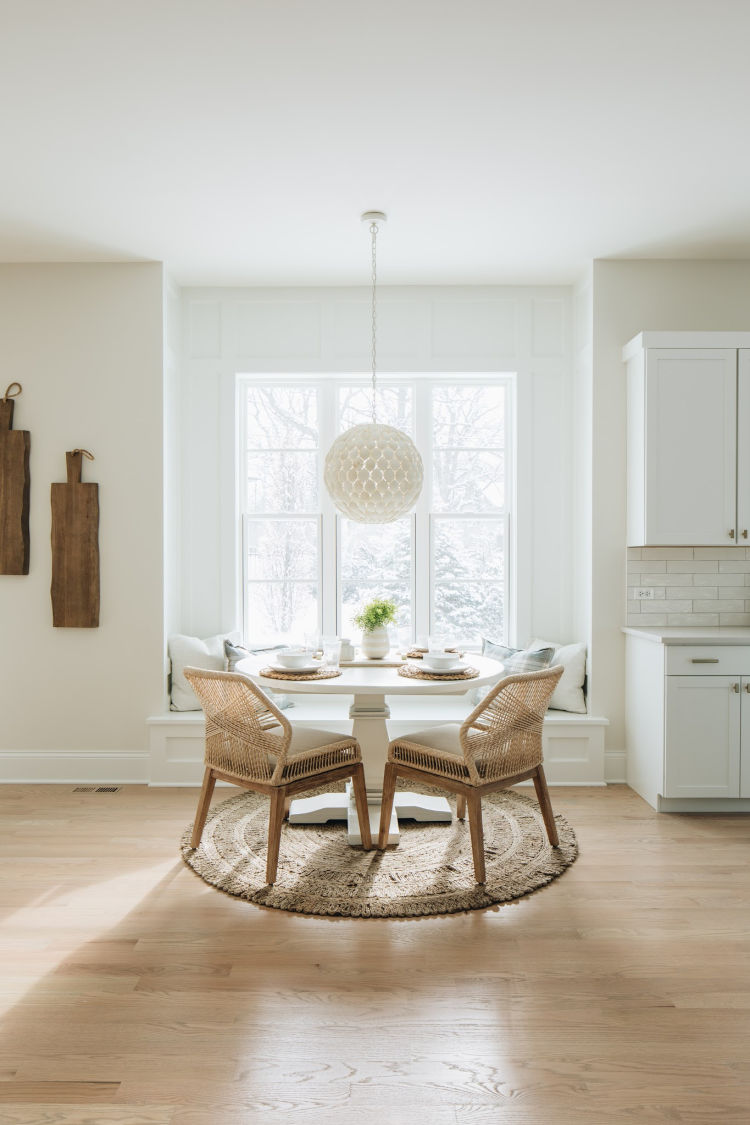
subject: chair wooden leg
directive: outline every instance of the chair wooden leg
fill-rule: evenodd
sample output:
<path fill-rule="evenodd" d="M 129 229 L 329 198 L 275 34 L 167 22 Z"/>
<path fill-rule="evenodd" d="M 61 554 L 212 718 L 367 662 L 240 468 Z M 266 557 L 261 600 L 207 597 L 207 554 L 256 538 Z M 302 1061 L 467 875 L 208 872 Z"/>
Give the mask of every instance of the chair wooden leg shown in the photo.
<path fill-rule="evenodd" d="M 363 850 L 372 850 L 372 842 L 363 764 L 359 763 L 355 766 L 352 776 L 352 782 Z"/>
<path fill-rule="evenodd" d="M 476 882 L 481 884 L 485 883 L 486 879 L 481 802 L 480 794 L 472 793 L 467 796 L 470 831 L 474 866 Z"/>
<path fill-rule="evenodd" d="M 286 821 L 289 817 L 290 809 L 292 798 L 290 797 L 286 797 L 284 803 L 284 810 L 283 819 Z"/>
<path fill-rule="evenodd" d="M 391 763 L 387 763 L 384 772 L 383 786 L 381 804 L 381 812 L 378 841 L 378 849 L 383 850 L 388 847 L 389 832 L 396 780 L 396 767 Z"/>
<path fill-rule="evenodd" d="M 465 820 L 466 810 L 466 798 L 465 794 L 459 793 L 456 798 L 456 806 L 457 818 L 461 820 Z"/>
<path fill-rule="evenodd" d="M 280 845 L 280 839 L 284 815 L 285 797 L 285 788 L 281 787 L 272 792 L 270 800 L 266 874 L 266 880 L 268 884 L 273 884 L 276 878 Z"/>
<path fill-rule="evenodd" d="M 540 764 L 533 779 L 537 797 L 551 846 L 556 847 L 560 844 L 552 807 L 546 782 L 543 766 Z"/>
<path fill-rule="evenodd" d="M 195 849 L 199 846 L 214 790 L 216 779 L 213 774 L 211 768 L 207 767 L 205 771 L 202 787 L 195 818 L 191 840 L 191 847 Z"/>

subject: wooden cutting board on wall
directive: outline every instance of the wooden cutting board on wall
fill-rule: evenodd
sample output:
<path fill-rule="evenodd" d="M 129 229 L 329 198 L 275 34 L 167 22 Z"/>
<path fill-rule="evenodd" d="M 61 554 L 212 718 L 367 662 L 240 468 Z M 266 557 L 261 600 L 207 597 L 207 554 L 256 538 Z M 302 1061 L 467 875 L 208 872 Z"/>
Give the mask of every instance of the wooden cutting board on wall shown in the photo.
<path fill-rule="evenodd" d="M 12 429 L 14 406 L 14 398 L 22 391 L 19 383 L 11 383 L 0 402 L 0 575 L 25 575 L 29 573 L 30 542 L 29 537 L 29 511 L 30 489 L 29 458 L 30 454 L 30 431 Z"/>
<path fill-rule="evenodd" d="M 84 455 L 93 461 L 93 456 L 83 449 L 66 453 L 67 482 L 51 484 L 52 534 L 52 574 L 51 595 L 53 611 L 53 627 L 95 628 L 99 626 L 100 584 L 98 534 L 99 516 L 98 483 L 81 482 L 82 462 Z"/>

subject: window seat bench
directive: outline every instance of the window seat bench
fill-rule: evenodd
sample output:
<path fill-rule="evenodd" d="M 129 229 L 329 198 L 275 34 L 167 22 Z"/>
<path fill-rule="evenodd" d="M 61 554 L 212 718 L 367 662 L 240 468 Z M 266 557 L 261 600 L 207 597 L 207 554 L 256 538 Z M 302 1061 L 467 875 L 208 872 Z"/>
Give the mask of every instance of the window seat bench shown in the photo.
<path fill-rule="evenodd" d="M 549 710 L 544 722 L 543 738 L 545 770 L 550 785 L 605 785 L 604 762 L 604 741 L 607 718 Z M 169 712 L 148 717 L 151 768 L 150 785 L 197 785 L 201 784 L 205 728 L 203 713 L 199 711 Z M 394 696 L 389 699 L 391 716 L 387 723 L 392 738 L 438 722 L 461 722 L 470 712 L 473 705 L 463 696 L 422 697 L 418 696 Z M 349 734 L 351 726 L 339 695 L 301 695 L 293 696 L 294 705 L 284 712 L 294 724 L 323 727 Z"/>

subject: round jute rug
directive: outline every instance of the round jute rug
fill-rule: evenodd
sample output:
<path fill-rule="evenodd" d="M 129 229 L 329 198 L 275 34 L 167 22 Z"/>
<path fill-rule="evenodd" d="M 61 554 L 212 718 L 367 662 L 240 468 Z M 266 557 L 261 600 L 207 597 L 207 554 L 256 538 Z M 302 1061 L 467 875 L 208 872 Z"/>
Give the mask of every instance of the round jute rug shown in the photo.
<path fill-rule="evenodd" d="M 190 848 L 190 825 L 181 839 L 181 852 L 186 863 L 206 882 L 230 894 L 267 907 L 313 915 L 361 917 L 414 917 L 474 910 L 520 898 L 556 879 L 578 857 L 575 831 L 561 815 L 556 816 L 561 847 L 550 847 L 536 801 L 515 791 L 502 791 L 482 801 L 487 875 L 485 886 L 475 884 L 468 821 L 447 823 L 400 822 L 400 845 L 383 853 L 349 846 L 343 823 L 304 826 L 284 824 L 276 884 L 265 884 L 268 800 L 253 793 L 243 793 L 220 803 L 210 812 L 199 849 Z"/>

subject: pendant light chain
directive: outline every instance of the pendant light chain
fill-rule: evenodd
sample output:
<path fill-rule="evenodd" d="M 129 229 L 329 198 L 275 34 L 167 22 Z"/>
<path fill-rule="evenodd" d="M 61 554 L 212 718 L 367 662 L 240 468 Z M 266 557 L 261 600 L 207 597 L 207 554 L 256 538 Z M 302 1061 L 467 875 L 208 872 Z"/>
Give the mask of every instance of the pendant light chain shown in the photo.
<path fill-rule="evenodd" d="M 376 415 L 376 283 L 377 279 L 376 264 L 376 242 L 378 227 L 376 222 L 372 222 L 370 226 L 371 240 L 372 272 L 372 340 L 371 347 L 372 369 L 372 423 L 376 424 L 377 420 Z"/>
<path fill-rule="evenodd" d="M 336 508 L 344 517 L 357 523 L 379 525 L 392 523 L 412 509 L 422 489 L 424 474 L 422 459 L 411 437 L 401 429 L 377 421 L 377 362 L 376 341 L 377 319 L 376 298 L 377 294 L 376 241 L 380 224 L 387 220 L 385 212 L 369 211 L 361 214 L 361 220 L 368 225 L 371 237 L 372 306 L 371 310 L 372 420 L 355 425 L 338 436 L 329 449 L 324 462 L 323 480 Z"/>

